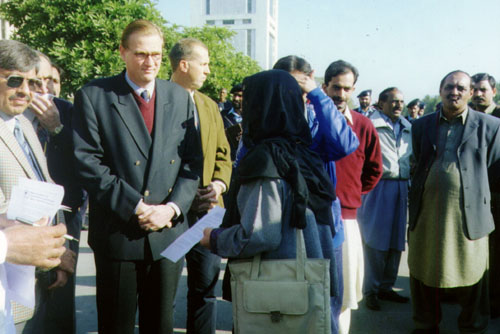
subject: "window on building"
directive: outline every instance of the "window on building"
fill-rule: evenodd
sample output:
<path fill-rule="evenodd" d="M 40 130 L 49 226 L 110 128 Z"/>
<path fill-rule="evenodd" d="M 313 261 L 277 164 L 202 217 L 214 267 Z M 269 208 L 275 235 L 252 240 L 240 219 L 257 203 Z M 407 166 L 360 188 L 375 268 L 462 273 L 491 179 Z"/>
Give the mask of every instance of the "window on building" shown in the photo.
<path fill-rule="evenodd" d="M 235 24 L 235 20 L 233 19 L 231 20 L 224 20 L 221 22 L 225 25 L 231 25 Z"/>
<path fill-rule="evenodd" d="M 274 18 L 274 0 L 269 0 L 269 15 Z"/>
<path fill-rule="evenodd" d="M 246 53 L 249 57 L 254 58 L 255 58 L 255 30 L 253 29 L 248 29 L 247 32 L 247 48 Z"/>
<path fill-rule="evenodd" d="M 268 61 L 268 65 L 271 66 L 274 64 L 275 60 L 275 37 L 271 34 L 269 34 L 269 39 L 268 54 L 269 56 Z"/>
<path fill-rule="evenodd" d="M 215 20 L 207 20 L 206 23 L 208 25 L 215 25 Z"/>
<path fill-rule="evenodd" d="M 255 0 L 246 0 L 247 2 L 247 13 L 255 13 Z"/>
<path fill-rule="evenodd" d="M 252 22 L 252 20 L 250 19 L 243 19 L 242 22 L 244 24 L 251 24 Z"/>
<path fill-rule="evenodd" d="M 210 15 L 242 15 L 247 13 L 248 1 L 252 1 L 251 5 L 253 9 L 254 7 L 255 0 L 210 0 Z M 208 0 L 207 0 L 207 9 L 208 7 Z"/>
<path fill-rule="evenodd" d="M 211 0 L 206 0 L 206 15 L 210 15 L 210 4 Z"/>

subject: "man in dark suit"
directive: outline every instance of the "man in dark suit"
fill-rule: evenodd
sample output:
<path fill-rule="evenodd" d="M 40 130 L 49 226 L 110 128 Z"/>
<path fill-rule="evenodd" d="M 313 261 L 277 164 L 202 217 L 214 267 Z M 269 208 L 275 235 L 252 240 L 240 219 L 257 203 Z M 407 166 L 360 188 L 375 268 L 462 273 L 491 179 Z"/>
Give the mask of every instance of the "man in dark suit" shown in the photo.
<path fill-rule="evenodd" d="M 222 194 L 228 189 L 230 181 L 232 164 L 229 144 L 225 136 L 223 120 L 215 102 L 207 96 L 198 91 L 202 86 L 209 73 L 209 55 L 207 46 L 199 40 L 192 38 L 185 38 L 175 44 L 169 54 L 173 72 L 171 80 L 186 89 L 191 95 L 195 104 L 197 117 L 199 121 L 198 129 L 200 133 L 204 160 L 200 186 L 188 216 L 189 226 L 193 225 L 215 205 L 223 206 Z M 186 327 L 188 333 L 211 333 L 215 334 L 217 317 L 216 308 L 217 304 L 215 288 L 219 278 L 221 258 L 197 243 L 186 255 L 188 275 L 188 291 L 187 300 L 188 310 Z"/>
<path fill-rule="evenodd" d="M 68 233 L 77 239 L 80 239 L 82 216 L 79 211 L 85 199 L 86 194 L 78 183 L 74 169 L 71 118 L 71 110 L 73 106 L 70 102 L 54 97 L 55 93 L 53 85 L 53 69 L 49 58 L 42 53 L 38 52 L 40 60 L 38 67 L 37 76 L 42 84 L 36 89 L 32 103 L 24 114 L 32 123 L 46 155 L 49 172 L 55 183 L 63 186 L 65 191 L 63 204 L 72 210 L 64 212 L 64 221 L 67 227 Z M 37 277 L 37 302 L 36 311 L 32 319 L 26 324 L 23 333 L 35 333 L 66 334 L 75 333 L 76 329 L 75 302 L 75 275 L 59 271 L 46 272 L 39 271 Z M 78 257 L 79 241 L 70 241 L 68 247 Z"/>
<path fill-rule="evenodd" d="M 160 29 L 149 21 L 138 20 L 129 24 L 123 32 L 119 52 L 127 70 L 116 76 L 92 81 L 76 93 L 73 119 L 76 168 L 90 199 L 90 216 L 89 243 L 95 254 L 98 321 L 99 333 L 134 333 L 136 309 L 138 305 L 140 333 L 173 333 L 173 304 L 182 270 L 183 258 L 174 264 L 159 254 L 188 228 L 185 218 L 198 187 L 202 156 L 193 116 L 193 107 L 188 93 L 176 84 L 156 79 L 162 59 L 163 37 Z"/>
<path fill-rule="evenodd" d="M 472 95 L 471 77 L 463 71 L 454 71 L 445 76 L 440 84 L 441 108 L 436 112 L 415 120 L 412 127 L 412 144 L 416 163 L 411 181 L 409 200 L 409 250 L 408 259 L 414 323 L 416 328 L 413 333 L 437 333 L 441 317 L 440 302 L 444 292 L 451 294 L 462 307 L 458 322 L 460 333 L 483 333 L 487 331 L 489 314 L 488 283 L 488 235 L 495 229 L 490 204 L 491 195 L 490 184 L 497 185 L 500 175 L 500 120 L 468 108 L 467 103 Z"/>

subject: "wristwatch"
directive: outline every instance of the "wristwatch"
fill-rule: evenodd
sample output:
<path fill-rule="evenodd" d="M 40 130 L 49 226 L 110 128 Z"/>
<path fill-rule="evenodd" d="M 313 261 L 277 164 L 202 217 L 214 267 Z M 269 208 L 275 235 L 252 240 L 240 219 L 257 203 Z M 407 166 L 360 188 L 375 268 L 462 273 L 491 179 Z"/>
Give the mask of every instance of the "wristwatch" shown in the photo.
<path fill-rule="evenodd" d="M 59 124 L 61 125 L 57 126 L 51 134 L 53 136 L 57 135 L 63 130 L 64 126 L 63 124 Z"/>

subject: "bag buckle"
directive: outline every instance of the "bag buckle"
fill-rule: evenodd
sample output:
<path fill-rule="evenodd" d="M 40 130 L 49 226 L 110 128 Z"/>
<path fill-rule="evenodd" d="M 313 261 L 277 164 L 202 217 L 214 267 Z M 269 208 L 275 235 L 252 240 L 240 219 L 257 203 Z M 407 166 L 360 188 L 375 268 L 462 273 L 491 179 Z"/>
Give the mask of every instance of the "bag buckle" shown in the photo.
<path fill-rule="evenodd" d="M 271 320 L 274 323 L 280 322 L 282 317 L 281 313 L 278 311 L 272 311 L 270 312 Z"/>

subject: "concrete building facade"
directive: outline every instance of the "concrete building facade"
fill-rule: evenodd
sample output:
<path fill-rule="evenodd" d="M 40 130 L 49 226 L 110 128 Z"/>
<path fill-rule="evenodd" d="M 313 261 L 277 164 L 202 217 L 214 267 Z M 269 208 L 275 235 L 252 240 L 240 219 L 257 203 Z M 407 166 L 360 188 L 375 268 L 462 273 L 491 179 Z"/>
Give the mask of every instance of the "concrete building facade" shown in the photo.
<path fill-rule="evenodd" d="M 271 69 L 277 59 L 278 31 L 278 0 L 190 0 L 190 11 L 191 25 L 195 26 L 212 25 L 225 27 L 236 32 L 236 34 L 233 38 L 232 43 L 236 50 L 256 60 L 263 69 Z"/>

